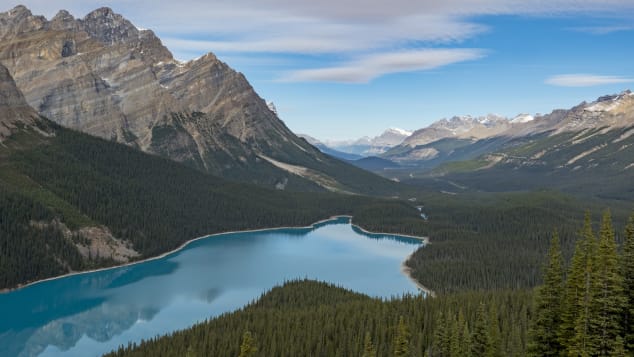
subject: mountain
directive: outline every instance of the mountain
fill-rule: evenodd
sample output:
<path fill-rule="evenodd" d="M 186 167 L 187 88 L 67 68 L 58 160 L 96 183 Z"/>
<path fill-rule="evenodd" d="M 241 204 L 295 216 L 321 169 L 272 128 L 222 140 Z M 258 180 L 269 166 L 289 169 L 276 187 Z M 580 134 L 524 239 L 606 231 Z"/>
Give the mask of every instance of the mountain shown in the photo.
<path fill-rule="evenodd" d="M 402 129 L 394 128 L 389 128 L 378 136 L 372 138 L 366 136 L 355 140 L 335 141 L 326 141 L 325 145 L 331 148 L 342 152 L 362 156 L 374 156 L 382 154 L 391 148 L 400 144 L 409 136 L 413 133 Z"/>
<path fill-rule="evenodd" d="M 400 145 L 395 147 L 380 156 L 396 162 L 427 168 L 432 168 L 446 162 L 469 160 L 515 145 L 524 140 L 541 135 L 551 136 L 564 133 L 576 133 L 594 128 L 601 128 L 608 130 L 634 125 L 633 104 L 634 100 L 630 90 L 619 94 L 604 96 L 590 103 L 584 102 L 568 110 L 558 109 L 546 115 L 521 114 L 511 119 L 491 115 L 475 118 L 470 116 L 456 117 L 440 120 L 425 128 L 416 131 Z"/>
<path fill-rule="evenodd" d="M 435 159 L 444 156 L 442 151 L 449 146 L 437 147 L 430 144 L 444 140 L 444 143 L 455 141 L 455 147 L 449 145 L 450 151 L 467 143 L 473 142 L 482 139 L 495 136 L 509 128 L 511 125 L 507 119 L 493 114 L 490 114 L 482 117 L 462 116 L 455 116 L 449 119 L 442 119 L 425 128 L 417 130 L 408 137 L 399 145 L 385 152 L 382 157 L 398 162 L 426 161 Z"/>
<path fill-rule="evenodd" d="M 619 94 L 601 97 L 590 103 L 584 102 L 568 110 L 556 110 L 549 114 L 513 124 L 505 131 L 494 137 L 479 140 L 459 148 L 464 152 L 470 152 L 473 156 L 468 160 L 442 163 L 428 175 L 436 181 L 441 180 L 452 183 L 453 189 L 458 187 L 489 191 L 507 191 L 546 188 L 555 188 L 570 192 L 612 199 L 634 199 L 634 190 L 631 184 L 634 174 L 634 95 L 629 90 Z"/>
<path fill-rule="evenodd" d="M 25 6 L 18 6 L 8 12 L 0 13 L 0 62 L 6 66 L 29 104 L 42 115 L 64 126 L 131 146 L 146 152 L 163 156 L 201 170 L 235 180 L 283 189 L 320 190 L 393 194 L 393 185 L 387 181 L 328 157 L 292 133 L 251 86 L 244 76 L 219 60 L 211 53 L 187 62 L 177 61 L 151 30 L 140 30 L 126 19 L 108 8 L 100 8 L 79 19 L 62 10 L 49 20 L 41 16 L 34 16 Z"/>

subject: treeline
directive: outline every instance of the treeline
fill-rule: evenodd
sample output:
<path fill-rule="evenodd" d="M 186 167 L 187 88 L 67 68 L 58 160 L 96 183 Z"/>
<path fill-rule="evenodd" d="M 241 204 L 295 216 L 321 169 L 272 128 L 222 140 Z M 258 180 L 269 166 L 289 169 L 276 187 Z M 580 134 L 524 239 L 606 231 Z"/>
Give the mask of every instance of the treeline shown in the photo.
<path fill-rule="evenodd" d="M 51 222 L 54 218 L 51 212 L 41 205 L 18 195 L 10 193 L 0 187 L 0 288 L 14 286 L 25 281 L 42 278 L 65 273 L 68 269 L 79 270 L 85 267 L 84 261 L 70 241 L 53 225 L 37 227 L 33 223 L 44 221 Z"/>
<path fill-rule="evenodd" d="M 202 235 L 228 231 L 285 226 L 305 226 L 333 215 L 342 214 L 363 216 L 354 223 L 377 222 L 387 216 L 394 231 L 398 232 L 394 222 L 416 218 L 416 210 L 408 204 L 394 200 L 328 193 L 305 193 L 268 190 L 254 185 L 232 183 L 160 157 L 145 154 L 131 148 L 62 128 L 56 127 L 54 137 L 44 139 L 40 136 L 16 135 L 0 151 L 0 208 L 4 215 L 0 237 L 0 256 L 4 269 L 0 269 L 0 289 L 38 279 L 109 262 L 82 261 L 72 242 L 53 230 L 41 231 L 31 221 L 60 221 L 71 229 L 97 225 L 106 225 L 116 237 L 128 240 L 143 257 L 154 256 L 177 247 L 186 241 Z"/>
<path fill-rule="evenodd" d="M 257 349 L 244 356 L 441 356 L 445 347 L 445 341 L 436 342 L 442 335 L 451 346 L 454 321 L 448 317 L 459 311 L 461 333 L 467 331 L 470 343 L 464 347 L 470 352 L 459 356 L 484 356 L 482 350 L 497 356 L 523 356 L 526 349 L 526 339 L 532 299 L 529 291 L 468 292 L 427 299 L 420 296 L 408 295 L 387 300 L 372 298 L 324 283 L 309 281 L 295 281 L 275 288 L 247 307 L 166 336 L 122 347 L 107 357 L 138 356 L 239 356 L 245 345 L 245 331 L 249 332 L 251 341 L 246 344 Z"/>
<path fill-rule="evenodd" d="M 531 340 L 529 351 L 532 356 L 625 356 L 634 354 L 634 215 L 630 220 L 625 232 L 625 240 L 619 255 L 610 213 L 605 212 L 598 235 L 593 232 L 588 214 L 581 232 L 582 239 L 577 242 L 574 255 L 565 275 L 558 235 L 553 236 L 548 263 L 545 271 L 544 284 L 535 291 L 535 313 L 530 334 Z"/>

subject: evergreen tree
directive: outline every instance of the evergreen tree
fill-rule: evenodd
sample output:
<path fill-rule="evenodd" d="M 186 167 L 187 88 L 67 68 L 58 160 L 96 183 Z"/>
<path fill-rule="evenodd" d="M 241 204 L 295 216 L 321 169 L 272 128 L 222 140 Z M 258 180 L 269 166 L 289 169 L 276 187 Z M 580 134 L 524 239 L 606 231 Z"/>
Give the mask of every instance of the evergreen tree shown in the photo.
<path fill-rule="evenodd" d="M 590 338 L 598 354 L 604 356 L 608 355 L 615 349 L 616 339 L 622 334 L 622 315 L 626 303 L 623 288 L 623 279 L 621 275 L 614 232 L 610 212 L 606 210 L 602 222 L 596 260 L 596 264 L 593 270 L 592 286 L 590 308 Z"/>
<path fill-rule="evenodd" d="M 449 356 L 460 356 L 461 349 L 460 342 L 460 338 L 462 326 L 459 326 L 458 322 L 455 315 L 454 315 L 451 321 L 450 328 Z"/>
<path fill-rule="evenodd" d="M 626 308 L 623 312 L 623 324 L 625 340 L 624 341 L 625 346 L 629 351 L 634 351 L 634 214 L 630 219 L 626 228 L 625 235 L 621 257 L 621 272 L 624 279 L 624 293 L 626 300 Z"/>
<path fill-rule="evenodd" d="M 544 282 L 542 286 L 536 288 L 534 302 L 534 309 L 535 313 L 529 334 L 530 341 L 529 346 L 529 354 L 535 356 L 556 356 L 560 354 L 562 347 L 560 343 L 559 334 L 561 327 L 562 320 L 563 278 L 563 262 L 558 235 L 556 231 L 552 236 L 551 246 L 548 255 L 548 261 L 544 270 Z"/>
<path fill-rule="evenodd" d="M 587 355 L 592 346 L 588 346 L 589 321 L 591 293 L 591 283 L 592 271 L 594 263 L 594 257 L 596 250 L 596 241 L 593 232 L 589 213 L 585 214 L 584 225 L 580 233 L 581 239 L 577 242 L 570 269 L 567 277 L 564 308 L 562 310 L 562 316 L 560 338 L 560 342 L 569 355 L 574 356 L 583 356 Z"/>
<path fill-rule="evenodd" d="M 393 355 L 396 357 L 407 356 L 410 354 L 409 341 L 410 343 L 410 333 L 404 321 L 403 316 L 400 316 L 398 325 L 396 330 L 396 334 L 394 340 L 394 351 Z"/>
<path fill-rule="evenodd" d="M 364 340 L 364 344 L 363 353 L 362 357 L 375 357 L 377 356 L 377 352 L 375 347 L 372 341 L 371 336 L 369 332 L 366 332 Z"/>
<path fill-rule="evenodd" d="M 462 311 L 459 315 L 459 324 L 462 325 L 461 339 L 460 348 L 459 354 L 456 356 L 471 356 L 471 344 L 472 346 L 471 334 L 469 330 L 467 322 L 464 318 Z"/>
<path fill-rule="evenodd" d="M 447 319 L 441 310 L 436 319 L 436 324 L 437 324 L 434 335 L 433 348 L 433 356 L 449 356 L 450 352 L 450 342 L 449 319 L 449 313 Z"/>
<path fill-rule="evenodd" d="M 474 357 L 486 356 L 488 351 L 490 351 L 490 340 L 488 322 L 486 317 L 485 306 L 483 303 L 480 303 L 476 316 L 476 320 L 474 325 L 474 329 L 472 337 L 471 352 Z"/>
<path fill-rule="evenodd" d="M 489 317 L 489 336 L 490 340 L 489 349 L 486 356 L 493 357 L 502 357 L 501 348 L 502 341 L 501 334 L 498 319 L 498 314 L 496 306 L 493 303 L 490 308 Z"/>
<path fill-rule="evenodd" d="M 254 355 L 257 351 L 256 343 L 250 331 L 249 332 L 248 330 L 244 332 L 241 346 L 240 347 L 240 352 L 239 357 L 250 357 Z"/>

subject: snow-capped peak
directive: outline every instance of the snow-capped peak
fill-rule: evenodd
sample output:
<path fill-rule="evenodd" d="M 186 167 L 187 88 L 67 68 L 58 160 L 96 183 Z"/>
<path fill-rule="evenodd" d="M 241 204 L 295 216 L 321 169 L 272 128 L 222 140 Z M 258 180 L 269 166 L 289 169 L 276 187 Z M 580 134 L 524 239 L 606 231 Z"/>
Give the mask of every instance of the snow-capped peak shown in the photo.
<path fill-rule="evenodd" d="M 393 127 L 392 127 L 387 130 L 388 131 L 404 136 L 411 136 L 413 132 L 402 129 Z"/>
<path fill-rule="evenodd" d="M 520 114 L 509 121 L 512 123 L 524 123 L 529 122 L 534 120 L 534 116 L 529 114 Z"/>

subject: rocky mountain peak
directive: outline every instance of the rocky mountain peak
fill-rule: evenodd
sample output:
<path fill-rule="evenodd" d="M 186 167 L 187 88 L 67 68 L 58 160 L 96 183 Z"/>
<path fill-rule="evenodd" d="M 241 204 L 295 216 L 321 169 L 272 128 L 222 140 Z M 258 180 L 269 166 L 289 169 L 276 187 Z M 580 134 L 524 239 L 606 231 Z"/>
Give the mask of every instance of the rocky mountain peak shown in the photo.
<path fill-rule="evenodd" d="M 113 12 L 112 8 L 102 7 L 91 12 L 84 17 L 81 21 L 86 32 L 92 37 L 107 45 L 111 45 L 122 42 L 128 42 L 131 40 L 138 40 L 140 31 L 128 20 L 122 16 Z"/>
<path fill-rule="evenodd" d="M 49 24 L 50 28 L 56 30 L 68 30 L 77 29 L 78 25 L 75 18 L 71 14 L 65 10 L 61 10 L 50 20 Z"/>
<path fill-rule="evenodd" d="M 22 5 L 19 5 L 9 11 L 0 13 L 0 39 L 11 36 L 15 36 L 21 33 L 26 33 L 42 29 L 47 23 L 46 19 L 42 16 L 33 16 L 29 9 Z"/>
<path fill-rule="evenodd" d="M 31 12 L 26 6 L 22 5 L 17 5 L 7 13 L 13 17 L 25 17 L 32 16 Z"/>

